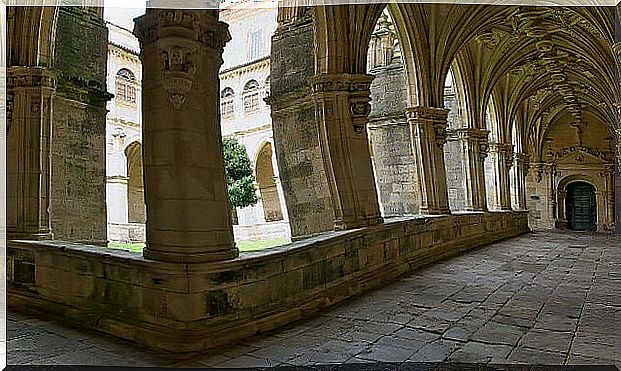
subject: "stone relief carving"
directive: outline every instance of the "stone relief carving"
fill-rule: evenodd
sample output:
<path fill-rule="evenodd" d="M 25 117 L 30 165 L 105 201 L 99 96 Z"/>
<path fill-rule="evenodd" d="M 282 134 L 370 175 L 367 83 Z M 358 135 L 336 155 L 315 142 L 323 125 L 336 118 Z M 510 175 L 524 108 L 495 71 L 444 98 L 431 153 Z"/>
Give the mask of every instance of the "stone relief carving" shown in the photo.
<path fill-rule="evenodd" d="M 192 78 L 196 71 L 192 58 L 192 52 L 188 47 L 172 46 L 167 49 L 162 51 L 161 55 L 163 64 L 162 73 L 162 81 L 165 89 L 169 95 L 169 100 L 175 109 L 180 109 L 185 101 L 185 97 L 192 87 Z"/>

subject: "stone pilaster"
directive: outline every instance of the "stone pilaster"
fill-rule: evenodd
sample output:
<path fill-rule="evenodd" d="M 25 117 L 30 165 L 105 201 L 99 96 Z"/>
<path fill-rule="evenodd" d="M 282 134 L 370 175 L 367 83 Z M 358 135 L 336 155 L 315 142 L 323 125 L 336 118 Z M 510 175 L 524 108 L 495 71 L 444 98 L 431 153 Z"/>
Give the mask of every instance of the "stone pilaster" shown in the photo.
<path fill-rule="evenodd" d="M 457 129 L 449 129 L 447 132 L 449 141 L 456 140 L 460 143 L 462 159 L 462 171 L 464 176 L 465 186 L 466 211 L 487 211 L 487 204 L 485 180 L 485 169 L 484 164 L 488 149 L 488 130 L 469 128 L 459 128 Z"/>
<path fill-rule="evenodd" d="M 443 147 L 446 142 L 446 131 L 448 110 L 441 108 L 419 107 L 407 108 L 406 113 L 410 127 L 419 181 L 421 204 L 419 210 L 420 214 L 450 214 Z"/>
<path fill-rule="evenodd" d="M 52 234 L 49 210 L 50 196 L 52 113 L 52 96 L 55 91 L 56 79 L 48 69 L 37 67 L 9 67 L 7 81 L 8 85 L 7 104 L 7 129 L 7 239 L 52 239 Z"/>
<path fill-rule="evenodd" d="M 490 185 L 493 189 L 493 208 L 497 210 L 511 210 L 510 170 L 513 165 L 513 145 L 504 143 L 490 143 L 489 146 L 490 155 L 494 174 L 494 184 Z"/>
<path fill-rule="evenodd" d="M 278 17 L 279 25 L 272 39 L 270 71 L 270 94 L 267 101 L 271 108 L 272 128 L 274 139 L 274 151 L 277 158 L 278 172 L 280 178 L 293 240 L 303 239 L 324 232 L 333 230 L 333 208 L 319 142 L 318 129 L 315 118 L 315 109 L 309 80 L 315 73 L 314 27 L 312 9 L 296 7 L 280 7 Z"/>
<path fill-rule="evenodd" d="M 528 173 L 529 165 L 529 155 L 526 153 L 515 153 L 514 164 L 514 182 L 516 202 L 515 203 L 519 210 L 526 210 L 526 178 Z"/>
<path fill-rule="evenodd" d="M 334 75 L 318 75 L 311 79 L 321 150 L 331 195 L 335 218 L 335 230 L 343 230 L 373 225 L 383 222 L 380 211 L 370 155 L 366 127 L 370 110 L 370 85 L 373 79 L 373 75 L 359 75 L 338 74 Z"/>
<path fill-rule="evenodd" d="M 227 24 L 218 21 L 218 10 L 186 10 L 149 8 L 145 15 L 136 19 L 135 33 L 140 41 L 143 71 L 143 140 L 145 199 L 147 210 L 147 245 L 144 251 L 144 257 L 156 260 L 186 263 L 226 260 L 238 256 L 238 251 L 234 244 L 233 231 L 230 218 L 222 152 L 219 104 L 219 85 L 218 72 L 221 65 L 224 45 L 230 40 Z"/>

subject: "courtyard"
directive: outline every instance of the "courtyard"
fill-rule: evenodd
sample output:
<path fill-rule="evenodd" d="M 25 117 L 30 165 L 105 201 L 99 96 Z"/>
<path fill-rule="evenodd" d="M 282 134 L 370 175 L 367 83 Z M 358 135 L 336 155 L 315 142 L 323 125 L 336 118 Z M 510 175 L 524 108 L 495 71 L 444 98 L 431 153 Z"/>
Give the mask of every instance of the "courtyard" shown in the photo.
<path fill-rule="evenodd" d="M 337 305 L 312 318 L 254 337 L 230 347 L 220 348 L 182 360 L 146 352 L 133 344 L 100 334 L 71 328 L 51 320 L 36 318 L 9 309 L 7 317 L 7 364 L 35 364 L 241 368 L 286 365 L 312 365 L 340 363 L 399 362 L 430 362 L 558 365 L 563 364 L 604 365 L 621 364 L 621 336 L 618 331 L 621 323 L 620 281 L 621 277 L 621 237 L 606 234 L 537 232 L 490 245 L 416 271 L 382 288 Z"/>

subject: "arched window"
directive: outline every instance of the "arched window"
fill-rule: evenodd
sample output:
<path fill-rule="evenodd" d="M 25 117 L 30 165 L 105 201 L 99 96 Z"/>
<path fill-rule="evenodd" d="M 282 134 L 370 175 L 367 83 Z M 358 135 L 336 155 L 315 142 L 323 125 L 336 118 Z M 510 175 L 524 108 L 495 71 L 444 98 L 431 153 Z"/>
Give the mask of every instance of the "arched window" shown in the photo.
<path fill-rule="evenodd" d="M 221 114 L 223 119 L 230 119 L 234 117 L 235 113 L 234 98 L 235 94 L 232 88 L 227 87 L 222 90 L 221 95 Z"/>
<path fill-rule="evenodd" d="M 255 113 L 259 111 L 259 92 L 260 84 L 255 80 L 249 80 L 244 87 L 243 97 L 244 109 L 245 114 Z"/>
<path fill-rule="evenodd" d="M 116 77 L 116 100 L 125 103 L 132 104 L 136 104 L 136 88 L 137 82 L 134 74 L 130 70 L 123 68 L 117 72 Z"/>

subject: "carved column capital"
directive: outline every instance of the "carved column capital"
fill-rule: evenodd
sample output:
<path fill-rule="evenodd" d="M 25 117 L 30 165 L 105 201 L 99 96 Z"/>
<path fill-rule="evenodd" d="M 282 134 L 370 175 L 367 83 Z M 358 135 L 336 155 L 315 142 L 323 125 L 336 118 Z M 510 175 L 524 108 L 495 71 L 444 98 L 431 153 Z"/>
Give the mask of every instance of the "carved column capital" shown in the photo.
<path fill-rule="evenodd" d="M 353 127 L 356 133 L 363 133 L 365 130 L 368 116 L 371 112 L 370 97 L 370 86 L 374 78 L 374 75 L 360 74 L 353 75 L 351 74 L 320 74 L 312 77 L 310 81 L 313 97 L 318 101 L 325 99 L 325 95 L 340 94 L 346 95 L 349 101 L 349 106 Z"/>
<path fill-rule="evenodd" d="M 442 146 L 446 143 L 447 137 L 446 126 L 447 128 L 447 119 L 449 111 L 448 109 L 441 108 L 417 106 L 408 108 L 405 110 L 406 117 L 411 124 L 420 126 L 424 129 L 425 126 L 431 126 L 434 133 L 436 143 L 438 146 Z"/>
<path fill-rule="evenodd" d="M 34 87 L 54 90 L 56 87 L 56 81 L 55 74 L 46 68 L 40 67 L 31 67 L 15 66 L 7 68 L 7 86 L 9 89 L 14 88 L 29 88 Z"/>
<path fill-rule="evenodd" d="M 210 10 L 158 9 L 149 8 L 146 14 L 136 19 L 135 23 L 134 33 L 141 45 L 141 49 L 150 44 L 157 41 L 168 38 L 175 38 L 193 41 L 203 46 L 222 52 L 226 43 L 232 39 L 226 23 L 218 21 L 217 14 Z"/>
<path fill-rule="evenodd" d="M 154 9 L 148 9 L 145 15 L 136 19 L 134 33 L 141 43 L 141 60 L 152 58 L 154 54 L 160 59 L 161 73 L 160 78 L 164 88 L 168 94 L 171 105 L 177 110 L 181 108 L 194 84 L 193 83 L 198 68 L 205 68 L 204 62 L 200 60 L 208 56 L 218 65 L 222 64 L 222 54 L 226 43 L 231 40 L 227 24 L 218 21 L 217 14 L 210 10 Z M 150 50 L 146 55 L 144 50 L 156 47 L 156 51 Z"/>

